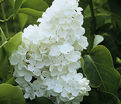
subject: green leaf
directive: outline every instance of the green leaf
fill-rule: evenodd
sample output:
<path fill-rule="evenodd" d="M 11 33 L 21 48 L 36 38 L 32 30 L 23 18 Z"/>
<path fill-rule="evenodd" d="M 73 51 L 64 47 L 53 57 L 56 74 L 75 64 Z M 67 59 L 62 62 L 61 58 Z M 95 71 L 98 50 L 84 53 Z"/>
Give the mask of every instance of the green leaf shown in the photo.
<path fill-rule="evenodd" d="M 23 13 L 29 15 L 37 17 L 41 17 L 43 13 L 44 12 L 39 11 L 29 8 L 21 8 L 19 11 L 19 13 Z"/>
<path fill-rule="evenodd" d="M 25 102 L 23 94 L 19 87 L 10 85 L 11 84 L 0 84 L 0 104 L 25 104 Z"/>
<path fill-rule="evenodd" d="M 83 57 L 81 61 L 82 63 L 82 68 L 85 75 L 90 81 L 90 83 L 92 87 L 96 87 L 96 88 L 100 86 L 101 85 L 101 81 L 100 77 L 98 73 L 98 71 L 96 67 L 93 62 L 92 58 L 88 55 L 86 55 L 85 57 L 84 55 L 84 59 Z M 82 60 L 83 60 L 83 61 L 82 62 Z"/>
<path fill-rule="evenodd" d="M 22 31 L 23 29 L 24 28 L 26 24 L 28 19 L 28 15 L 27 15 L 23 13 L 19 13 L 18 16 L 21 29 Z"/>
<path fill-rule="evenodd" d="M 121 67 L 118 67 L 117 70 L 121 75 Z"/>
<path fill-rule="evenodd" d="M 26 0 L 15 0 L 15 7 L 16 11 L 20 9 L 23 4 Z"/>
<path fill-rule="evenodd" d="M 9 68 L 8 64 L 8 60 L 7 57 L 3 48 L 1 46 L 0 51 L 0 78 L 3 80 L 5 80 L 7 76 L 7 74 L 9 70 L 8 66 Z"/>
<path fill-rule="evenodd" d="M 43 0 L 46 1 L 49 6 L 51 6 L 53 1 L 55 0 Z"/>
<path fill-rule="evenodd" d="M 15 4 L 15 0 L 9 0 L 10 5 L 14 8 Z"/>
<path fill-rule="evenodd" d="M 26 0 L 23 5 L 22 7 L 25 8 L 29 8 L 40 11 L 44 11 L 48 8 L 48 4 L 43 0 Z"/>
<path fill-rule="evenodd" d="M 116 59 L 116 62 L 121 65 L 121 60 L 118 56 Z"/>
<path fill-rule="evenodd" d="M 11 38 L 7 43 L 7 44 L 4 45 L 5 50 L 9 58 L 10 55 L 11 57 L 12 52 L 18 49 L 18 47 L 21 43 L 22 39 L 22 32 L 20 32 L 18 33 Z"/>
<path fill-rule="evenodd" d="M 91 90 L 93 91 L 89 92 L 89 96 L 84 98 L 84 99 L 83 103 L 80 104 L 121 104 L 121 103 L 118 97 L 110 93 L 106 92 L 102 91 L 104 92 L 97 91 L 95 90 Z"/>
<path fill-rule="evenodd" d="M 0 0 L 0 3 L 4 1 L 5 0 Z"/>
<path fill-rule="evenodd" d="M 1 32 L 0 36 L 1 35 L 2 44 L 3 43 L 0 47 L 0 79 L 1 79 L 3 80 L 1 81 L 6 80 L 7 74 L 9 70 L 8 66 L 9 68 L 8 63 L 8 59 L 6 55 L 5 51 L 3 47 L 6 43 L 7 44 L 6 38 L 1 28 L 0 27 Z"/>
<path fill-rule="evenodd" d="M 99 87 L 101 83 L 101 90 L 109 92 L 116 94 L 119 87 L 120 76 L 118 72 L 114 69 L 112 58 L 110 53 L 106 47 L 99 45 L 101 46 L 98 46 L 91 50 L 90 55 L 85 55 L 84 57 L 84 61 L 83 70 L 85 74 L 90 81 L 91 86 L 94 87 Z"/>
<path fill-rule="evenodd" d="M 15 85 L 16 81 L 15 83 L 15 78 L 13 77 L 11 78 L 5 83 Z"/>
<path fill-rule="evenodd" d="M 30 17 L 27 19 L 26 26 L 30 25 L 31 23 L 31 25 L 38 24 L 37 21 L 38 17 L 41 17 L 43 11 L 44 11 L 48 8 L 48 4 L 43 0 L 27 0 L 23 3 L 22 8 L 31 8 L 28 10 L 26 9 L 26 11 L 22 11 L 25 13 Z M 31 9 L 33 10 L 30 10 Z"/>
<path fill-rule="evenodd" d="M 2 42 L 2 44 L 7 41 L 6 37 L 3 31 L 2 30 L 1 26 L 0 29 L 0 34 Z"/>
<path fill-rule="evenodd" d="M 121 50 L 120 45 L 117 44 L 118 39 L 120 39 L 120 37 L 116 37 L 116 35 L 115 31 L 109 34 L 105 33 L 103 34 L 104 38 L 104 44 L 110 51 L 113 57 L 114 63 L 116 59 L 116 57 L 117 57 L 121 58 L 121 53 L 120 55 Z M 111 31 L 113 30 L 108 30 Z M 114 35 L 114 36 L 113 37 L 113 35 Z M 113 47 L 113 48 L 112 49 L 112 47 Z"/>

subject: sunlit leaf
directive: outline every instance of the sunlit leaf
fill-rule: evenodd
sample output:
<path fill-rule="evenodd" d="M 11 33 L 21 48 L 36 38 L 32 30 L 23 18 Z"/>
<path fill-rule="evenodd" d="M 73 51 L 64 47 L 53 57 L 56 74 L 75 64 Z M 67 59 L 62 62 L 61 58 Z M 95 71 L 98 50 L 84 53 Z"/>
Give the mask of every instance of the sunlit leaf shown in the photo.
<path fill-rule="evenodd" d="M 23 13 L 29 15 L 37 17 L 41 17 L 43 13 L 44 12 L 39 11 L 29 8 L 21 8 L 19 11 L 19 13 Z"/>
<path fill-rule="evenodd" d="M 23 5 L 22 7 L 25 8 L 29 8 L 34 9 L 40 11 L 44 11 L 48 8 L 48 4 L 43 0 L 26 0 Z"/>
<path fill-rule="evenodd" d="M 23 29 L 26 24 L 28 19 L 28 15 L 27 15 L 23 13 L 19 13 L 18 16 L 21 28 L 21 31 Z"/>
<path fill-rule="evenodd" d="M 18 47 L 21 43 L 22 39 L 22 32 L 20 32 L 18 33 L 11 38 L 7 43 L 7 45 L 6 43 L 4 47 L 6 52 L 9 58 L 10 55 L 11 57 L 12 52 L 18 49 Z"/>
<path fill-rule="evenodd" d="M 0 104 L 25 104 L 25 102 L 23 94 L 20 88 L 16 86 L 13 86 L 9 84 L 0 84 Z"/>

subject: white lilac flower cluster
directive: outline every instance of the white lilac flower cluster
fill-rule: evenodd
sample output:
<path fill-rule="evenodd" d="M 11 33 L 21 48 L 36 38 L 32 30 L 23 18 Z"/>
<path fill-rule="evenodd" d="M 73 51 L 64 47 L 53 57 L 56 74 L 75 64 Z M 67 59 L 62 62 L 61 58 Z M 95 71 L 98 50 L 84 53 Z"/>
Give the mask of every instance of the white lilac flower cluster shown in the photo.
<path fill-rule="evenodd" d="M 78 1 L 76 0 L 54 0 L 54 1 L 51 7 L 47 9 L 45 13 L 43 13 L 42 18 L 38 19 L 38 22 L 40 22 L 39 26 L 35 25 L 33 26 L 31 25 L 24 30 L 22 37 L 22 44 L 19 46 L 17 51 L 13 52 L 10 58 L 10 63 L 15 66 L 14 77 L 16 77 L 16 81 L 23 90 L 25 92 L 24 97 L 27 98 L 34 99 L 35 97 L 39 97 L 43 96 L 48 98 L 53 97 L 56 99 L 55 102 L 57 104 L 65 103 L 70 104 L 70 103 L 77 104 L 83 99 L 83 96 L 88 95 L 88 91 L 90 91 L 89 82 L 85 77 L 84 79 L 82 73 L 77 73 L 77 71 L 81 66 L 80 57 L 81 59 L 81 51 L 87 47 L 88 45 L 87 38 L 82 35 L 86 32 L 82 26 L 83 22 L 83 15 L 81 14 L 82 8 L 78 7 Z"/>

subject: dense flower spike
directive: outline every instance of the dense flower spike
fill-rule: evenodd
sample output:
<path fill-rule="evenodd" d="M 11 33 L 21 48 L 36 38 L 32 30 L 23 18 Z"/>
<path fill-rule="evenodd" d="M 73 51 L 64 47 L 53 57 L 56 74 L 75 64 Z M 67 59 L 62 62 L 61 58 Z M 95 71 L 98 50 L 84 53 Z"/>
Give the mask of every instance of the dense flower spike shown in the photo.
<path fill-rule="evenodd" d="M 86 78 L 83 78 L 83 74 L 77 73 L 77 71 L 81 66 L 80 57 L 81 59 L 81 51 L 87 47 L 88 45 L 87 38 L 82 35 L 86 32 L 82 26 L 83 22 L 83 16 L 81 13 L 82 9 L 78 6 L 78 1 L 76 0 L 55 0 L 50 8 L 47 9 L 45 13 L 44 12 L 42 18 L 38 19 L 38 22 L 40 22 L 39 26 L 35 25 L 33 26 L 31 25 L 24 30 L 22 37 L 22 43 L 19 47 L 17 51 L 13 52 L 12 56 L 10 57 L 10 61 L 12 65 L 15 65 L 14 77 L 16 77 L 16 81 L 21 87 L 24 90 L 25 94 L 25 98 L 28 98 L 33 99 L 37 96 L 38 97 L 44 96 L 46 97 L 50 97 L 52 96 L 56 98 L 55 103 L 68 102 L 66 103 L 72 102 L 76 102 L 75 104 L 79 103 L 83 98 L 84 95 L 88 95 L 88 91 L 90 91 L 89 82 Z"/>

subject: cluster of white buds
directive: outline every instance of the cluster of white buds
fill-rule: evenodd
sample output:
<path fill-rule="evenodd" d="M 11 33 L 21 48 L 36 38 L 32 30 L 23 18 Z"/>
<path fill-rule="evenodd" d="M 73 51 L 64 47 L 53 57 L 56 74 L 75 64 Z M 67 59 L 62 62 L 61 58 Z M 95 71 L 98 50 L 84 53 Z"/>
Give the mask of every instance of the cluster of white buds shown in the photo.
<path fill-rule="evenodd" d="M 88 45 L 87 39 L 83 34 L 85 33 L 85 29 L 82 27 L 83 21 L 82 8 L 78 7 L 78 1 L 76 0 L 54 0 L 51 7 L 46 10 L 44 14 L 43 12 L 42 18 L 38 19 L 39 25 L 35 25 L 33 26 L 31 25 L 24 29 L 24 31 L 22 35 L 22 44 L 19 46 L 17 51 L 13 52 L 13 53 L 10 58 L 10 63 L 15 66 L 14 76 L 16 79 L 16 81 L 23 90 L 25 94 L 24 95 L 25 98 L 35 99 L 33 98 L 37 97 L 43 97 L 41 96 L 48 97 L 48 98 L 52 96 L 55 97 L 55 102 L 56 104 L 67 103 L 71 103 L 78 104 L 83 98 L 83 96 L 88 95 L 88 91 L 90 91 L 89 82 L 85 77 L 84 79 L 82 73 L 77 73 L 77 70 L 81 67 L 81 63 L 80 61 L 81 57 L 81 53 Z"/>

